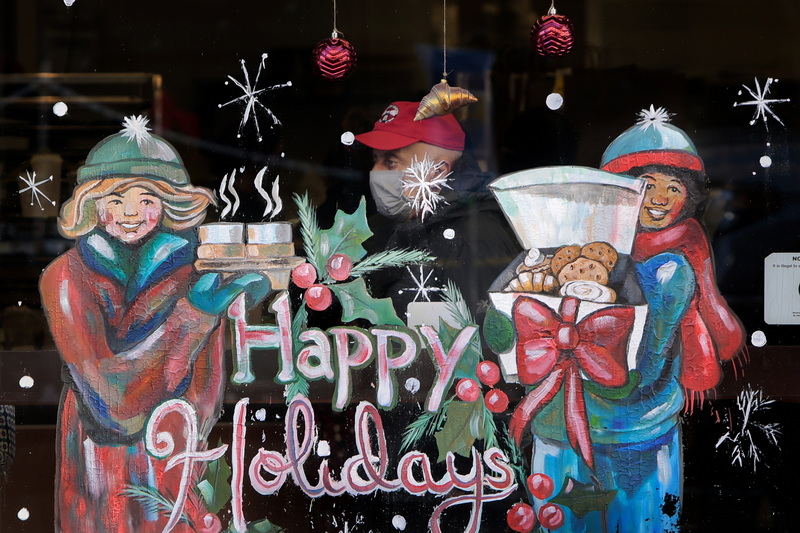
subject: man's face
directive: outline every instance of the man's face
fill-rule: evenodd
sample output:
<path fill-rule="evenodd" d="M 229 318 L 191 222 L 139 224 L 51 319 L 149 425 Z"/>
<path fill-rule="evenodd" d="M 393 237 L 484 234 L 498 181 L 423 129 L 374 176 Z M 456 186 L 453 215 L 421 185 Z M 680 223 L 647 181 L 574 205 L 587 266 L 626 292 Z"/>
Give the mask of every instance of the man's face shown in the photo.
<path fill-rule="evenodd" d="M 373 150 L 374 165 L 371 170 L 380 171 L 384 171 L 388 170 L 397 171 L 403 171 L 410 167 L 415 155 L 419 161 L 422 161 L 428 149 L 428 145 L 421 142 L 417 142 L 405 147 L 394 150 L 385 151 L 383 150 Z"/>

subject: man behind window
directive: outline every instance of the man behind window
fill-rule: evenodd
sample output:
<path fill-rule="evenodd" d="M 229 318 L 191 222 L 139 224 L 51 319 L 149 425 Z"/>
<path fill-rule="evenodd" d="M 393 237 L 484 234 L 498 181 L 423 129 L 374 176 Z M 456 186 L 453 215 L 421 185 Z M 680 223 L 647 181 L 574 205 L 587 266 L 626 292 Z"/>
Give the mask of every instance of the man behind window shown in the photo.
<path fill-rule="evenodd" d="M 370 174 L 370 189 L 380 214 L 391 220 L 390 236 L 385 249 L 408 248 L 424 249 L 437 258 L 435 262 L 425 265 L 394 269 L 375 275 L 370 279 L 373 295 L 379 297 L 391 297 L 401 317 L 410 302 L 440 301 L 448 281 L 453 281 L 462 293 L 477 321 L 482 320 L 490 284 L 511 262 L 518 253 L 516 242 L 500 210 L 486 187 L 492 177 L 481 171 L 474 160 L 464 153 L 465 133 L 454 116 L 448 115 L 414 121 L 419 102 L 394 102 L 385 109 L 372 131 L 356 136 L 356 140 L 373 149 L 374 165 Z M 428 182 L 422 187 L 413 175 L 414 170 Z M 436 196 L 442 197 L 439 201 L 422 201 Z M 422 170 L 427 162 L 428 172 Z"/>

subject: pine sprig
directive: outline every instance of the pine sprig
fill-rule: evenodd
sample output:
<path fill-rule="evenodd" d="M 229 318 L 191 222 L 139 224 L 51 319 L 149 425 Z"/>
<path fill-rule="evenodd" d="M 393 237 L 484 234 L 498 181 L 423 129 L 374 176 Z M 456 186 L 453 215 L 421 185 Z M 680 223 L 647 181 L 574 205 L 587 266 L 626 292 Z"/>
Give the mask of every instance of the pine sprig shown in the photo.
<path fill-rule="evenodd" d="M 430 437 L 443 426 L 446 418 L 447 408 L 451 402 L 456 398 L 452 396 L 448 399 L 444 400 L 440 406 L 439 410 L 435 412 L 425 411 L 415 420 L 409 424 L 403 434 L 401 449 L 401 453 L 405 452 L 415 445 L 425 437 Z"/>
<path fill-rule="evenodd" d="M 517 445 L 511 437 L 506 427 L 502 427 L 503 448 L 507 453 L 509 459 L 510 465 L 515 472 L 521 486 L 526 486 L 527 475 L 527 471 L 521 449 Z"/>
<path fill-rule="evenodd" d="M 447 285 L 447 289 L 443 296 L 447 309 L 458 323 L 457 327 L 464 328 L 475 323 L 470 310 L 460 290 L 452 280 L 448 280 Z"/>
<path fill-rule="evenodd" d="M 471 325 L 476 325 L 471 312 L 458 286 L 450 280 L 447 281 L 447 290 L 443 293 L 443 298 L 447 309 L 451 314 L 456 322 L 457 327 L 463 329 Z M 482 360 L 483 356 L 479 333 L 477 333 L 470 339 L 470 347 L 477 352 Z"/>
<path fill-rule="evenodd" d="M 145 509 L 149 513 L 168 516 L 174 506 L 174 502 L 165 497 L 157 489 L 147 486 L 127 485 L 122 494 L 139 502 Z M 182 512 L 180 520 L 191 524 L 186 515 Z"/>
<path fill-rule="evenodd" d="M 497 439 L 497 426 L 492 413 L 488 409 L 483 401 L 479 398 L 482 408 L 481 412 L 484 438 L 484 446 L 486 450 L 493 447 L 499 447 L 499 443 Z"/>
<path fill-rule="evenodd" d="M 366 257 L 352 268 L 351 275 L 355 277 L 359 277 L 367 273 L 388 267 L 400 267 L 412 264 L 428 263 L 436 258 L 421 250 L 405 249 L 389 249 Z"/>
<path fill-rule="evenodd" d="M 293 198 L 298 208 L 298 214 L 301 226 L 300 231 L 302 238 L 308 261 L 316 268 L 317 272 L 324 272 L 324 262 L 319 253 L 319 242 L 320 242 L 318 221 L 315 208 L 312 207 L 307 192 L 301 196 L 295 193 Z"/>

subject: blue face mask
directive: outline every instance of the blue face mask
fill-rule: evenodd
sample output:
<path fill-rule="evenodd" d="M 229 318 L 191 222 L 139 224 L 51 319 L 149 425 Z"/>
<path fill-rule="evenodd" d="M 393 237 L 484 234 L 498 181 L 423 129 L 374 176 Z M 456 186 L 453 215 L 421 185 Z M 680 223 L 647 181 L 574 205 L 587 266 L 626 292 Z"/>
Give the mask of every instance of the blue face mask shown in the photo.
<path fill-rule="evenodd" d="M 396 220 L 407 220 L 410 216 L 412 211 L 411 207 L 402 193 L 402 181 L 403 171 L 376 171 L 374 170 L 370 172 L 370 188 L 379 213 L 384 216 Z"/>

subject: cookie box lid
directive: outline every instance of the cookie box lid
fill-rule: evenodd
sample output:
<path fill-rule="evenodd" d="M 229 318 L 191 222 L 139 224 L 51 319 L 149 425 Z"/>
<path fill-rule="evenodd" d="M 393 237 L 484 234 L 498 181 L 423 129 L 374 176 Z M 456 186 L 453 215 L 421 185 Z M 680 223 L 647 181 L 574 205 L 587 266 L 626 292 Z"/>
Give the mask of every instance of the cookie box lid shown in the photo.
<path fill-rule="evenodd" d="M 556 166 L 536 168 L 504 175 L 489 184 L 489 188 L 495 196 L 517 237 L 525 249 L 538 248 L 555 248 L 569 244 L 583 244 L 595 241 L 609 242 L 619 253 L 630 254 L 633 244 L 646 183 L 641 179 L 623 176 L 587 167 L 571 166 Z"/>

